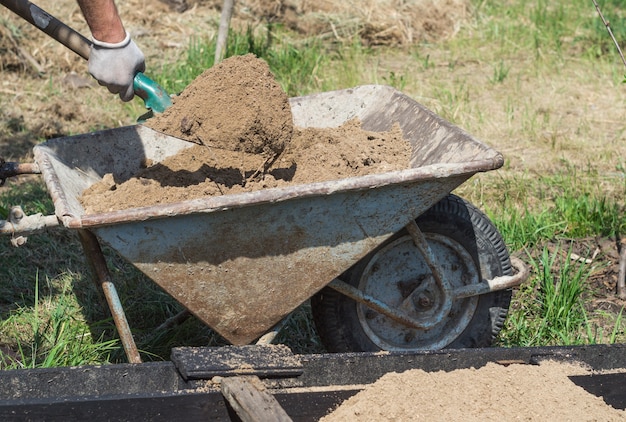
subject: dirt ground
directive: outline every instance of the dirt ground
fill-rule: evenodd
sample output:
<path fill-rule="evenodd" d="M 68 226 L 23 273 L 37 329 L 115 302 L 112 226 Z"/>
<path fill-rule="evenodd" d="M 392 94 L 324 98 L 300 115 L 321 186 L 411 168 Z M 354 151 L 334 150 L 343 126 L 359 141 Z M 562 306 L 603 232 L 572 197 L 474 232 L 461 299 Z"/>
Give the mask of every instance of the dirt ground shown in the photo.
<path fill-rule="evenodd" d="M 272 74 L 267 63 L 251 54 L 227 59 L 206 70 L 173 99 L 173 105 L 163 112 L 147 120 L 145 125 L 163 133 L 199 144 L 211 149 L 221 149 L 261 155 L 270 160 L 281 154 L 290 141 L 293 133 L 293 121 L 288 97 Z"/>
<path fill-rule="evenodd" d="M 107 212 L 145 206 L 177 202 L 209 196 L 230 194 L 291 185 L 325 181 L 409 168 L 410 149 L 399 130 L 383 133 L 374 133 L 362 130 L 359 122 L 355 120 L 334 129 L 295 128 L 294 134 L 286 149 L 270 167 L 267 171 L 263 170 L 266 160 L 263 155 L 213 148 L 203 145 L 196 145 L 160 162 L 143 169 L 130 179 L 120 183 L 115 182 L 113 175 L 106 175 L 101 182 L 95 184 L 83 193 L 81 201 L 87 213 Z"/>
<path fill-rule="evenodd" d="M 590 420 L 624 420 L 624 415 L 608 407 L 600 400 L 580 390 L 565 378 L 564 371 L 569 375 L 579 369 L 556 367 L 512 367 L 489 366 L 483 369 L 426 374 L 418 370 L 403 374 L 390 374 L 349 401 L 326 420 L 419 420 L 421 410 L 428 412 L 422 420 L 434 420 L 432 414 L 442 415 L 441 420 L 496 420 L 488 418 L 531 420 L 581 420 L 582 415 L 589 415 Z M 38 140 L 134 123 L 134 118 L 86 75 L 84 62 L 53 41 L 12 17 L 9 11 L 0 10 L 0 17 L 11 24 L 0 25 L 0 66 L 3 78 L 0 88 L 0 156 L 7 160 L 29 161 L 31 148 Z M 338 2 L 329 0 L 297 1 L 250 0 L 238 2 L 232 25 L 243 27 L 251 22 L 282 22 L 304 36 L 311 35 L 341 39 L 357 32 L 366 45 L 402 45 L 424 40 L 437 40 L 454 35 L 467 15 L 469 2 L 460 0 L 428 1 L 371 0 Z M 221 185 L 214 182 L 200 187 L 202 194 L 228 193 L 228 187 L 242 186 L 242 182 L 262 188 L 294 180 L 284 173 L 297 161 L 300 171 L 310 162 L 310 172 L 341 167 L 345 171 L 386 171 L 393 167 L 387 158 L 389 151 L 377 149 L 377 155 L 370 153 L 381 141 L 399 138 L 397 133 L 364 135 L 358 143 L 365 148 L 356 154 L 352 146 L 348 150 L 351 154 L 330 149 L 344 130 L 354 134 L 359 122 L 352 122 L 337 133 L 325 134 L 325 143 L 313 143 L 311 134 L 296 128 L 284 152 L 262 179 L 255 176 L 256 171 L 263 166 L 266 158 L 240 151 L 216 150 L 200 144 L 189 151 L 193 156 L 162 164 L 172 170 L 185 167 L 199 177 L 197 185 L 202 185 L 210 175 L 199 170 L 208 162 L 232 163 L 237 183 L 225 180 Z M 189 37 L 200 30 L 207 34 L 215 30 L 221 2 L 216 0 L 131 0 L 118 2 L 128 27 L 141 44 L 149 62 L 156 63 L 165 52 L 173 57 L 188 44 Z M 614 296 L 619 263 L 614 242 L 607 239 L 584 239 L 575 241 L 574 250 L 582 256 L 593 256 L 593 263 L 605 269 L 594 273 L 595 306 L 613 309 L 622 305 Z M 45 2 L 40 5 L 86 35 L 86 29 L 74 1 L 63 0 L 56 2 Z M 144 187 L 157 178 L 146 168 L 142 181 Z M 194 128 L 180 119 L 182 132 L 190 132 Z M 108 181 L 101 191 L 111 193 L 114 182 Z M 456 396 L 458 407 L 449 407 L 449 395 Z M 123 192 L 125 187 L 115 185 L 115 192 Z M 341 178 L 356 173 L 338 173 Z M 320 157 L 334 157 L 320 163 Z M 180 195 L 171 200 L 189 199 Z M 130 187 L 131 196 L 138 192 Z M 491 398 L 487 407 L 484 397 Z M 146 192 L 153 199 L 155 192 Z"/>

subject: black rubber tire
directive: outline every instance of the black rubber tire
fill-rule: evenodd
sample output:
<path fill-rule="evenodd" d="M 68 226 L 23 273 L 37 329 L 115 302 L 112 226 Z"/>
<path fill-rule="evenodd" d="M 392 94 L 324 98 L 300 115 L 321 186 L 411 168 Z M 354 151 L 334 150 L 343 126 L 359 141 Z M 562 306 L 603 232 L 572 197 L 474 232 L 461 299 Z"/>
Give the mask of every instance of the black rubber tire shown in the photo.
<path fill-rule="evenodd" d="M 313 318 L 319 335 L 328 352 L 354 352 L 388 350 L 430 350 L 446 348 L 489 347 L 502 327 L 511 301 L 511 289 L 454 301 L 452 311 L 438 323 L 436 329 L 418 330 L 403 326 L 375 312 L 375 321 L 382 321 L 382 326 L 371 323 L 382 335 L 377 334 L 369 325 L 373 318 L 364 313 L 372 311 L 327 286 L 311 298 Z M 455 195 L 451 193 L 416 219 L 417 225 L 427 238 L 432 249 L 440 243 L 453 245 L 465 259 L 467 271 L 455 267 L 456 274 L 474 273 L 469 282 L 477 282 L 479 277 L 491 279 L 497 276 L 513 274 L 509 255 L 501 236 L 488 217 L 470 203 Z M 377 266 L 375 271 L 386 265 L 384 253 L 392 253 L 400 259 L 392 264 L 397 266 L 404 259 L 418 267 L 424 266 L 422 257 L 418 251 L 415 259 L 407 248 L 411 247 L 417 251 L 407 231 L 403 229 L 382 244 L 338 278 L 362 290 L 361 281 L 367 279 L 363 272 L 373 265 Z M 385 327 L 392 327 L 390 331 L 403 337 L 399 342 L 385 339 Z M 400 281 L 396 281 L 390 276 L 384 280 L 385 285 L 391 283 L 395 290 L 401 291 Z M 381 263 L 371 264 L 372 259 L 384 258 Z M 467 280 L 455 280 L 456 284 L 466 284 Z M 391 270 L 396 273 L 404 271 L 404 267 Z M 447 256 L 445 247 L 441 247 L 443 256 Z M 383 270 L 381 277 L 388 277 Z M 414 280 L 417 274 L 409 274 Z M 367 274 L 375 274 L 368 270 Z M 414 273 L 418 270 L 409 269 Z"/>

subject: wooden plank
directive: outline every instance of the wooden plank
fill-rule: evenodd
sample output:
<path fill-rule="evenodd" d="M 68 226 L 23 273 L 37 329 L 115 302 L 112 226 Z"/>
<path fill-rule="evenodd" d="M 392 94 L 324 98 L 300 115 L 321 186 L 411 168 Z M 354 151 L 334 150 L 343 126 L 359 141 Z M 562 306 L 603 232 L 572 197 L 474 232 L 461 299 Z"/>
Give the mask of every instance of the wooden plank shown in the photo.
<path fill-rule="evenodd" d="M 179 347 L 172 349 L 171 357 L 172 361 L 185 380 L 204 379 L 210 379 L 216 376 L 226 376 L 255 375 L 263 378 L 296 377 L 302 373 L 302 365 L 299 358 L 293 354 L 287 346 L 281 345 L 249 345 L 243 346 L 207 347 Z"/>
<path fill-rule="evenodd" d="M 7 422 L 40 421 L 79 422 L 141 421 L 166 422 L 181 420 L 185 422 L 233 422 L 242 420 L 218 389 L 205 392 L 197 392 L 193 390 L 174 392 L 164 392 L 160 394 L 149 394 L 83 397 L 78 396 L 42 399 L 22 399 L 0 400 L 0 421 Z M 330 387 L 309 389 L 287 389 L 273 394 L 277 401 L 294 422 L 316 422 L 359 391 L 359 389 L 343 389 L 339 390 Z"/>
<path fill-rule="evenodd" d="M 238 376 L 234 377 L 226 377 L 221 379 L 221 392 L 243 422 L 262 422 L 266 421 L 283 422 L 292 422 L 292 420 L 272 395 L 267 390 L 259 378 L 255 376 Z"/>
<path fill-rule="evenodd" d="M 479 368 L 491 362 L 508 362 L 513 361 L 529 364 L 535 364 L 545 360 L 553 360 L 565 362 L 577 362 L 584 363 L 594 370 L 609 370 L 626 368 L 626 344 L 612 344 L 609 345 L 561 346 L 512 348 L 447 349 L 436 351 L 404 352 L 323 354 L 315 355 L 299 355 L 305 372 L 297 378 L 305 386 L 364 384 L 372 383 L 388 372 L 400 372 L 416 368 L 429 372 L 440 371 L 451 371 L 470 367 Z"/>
<path fill-rule="evenodd" d="M 172 362 L 150 362 L 139 364 L 121 364 L 98 366 L 65 367 L 7 370 L 0 371 L 0 403 L 19 398 L 23 400 L 31 399 L 44 400 L 51 397 L 60 400 L 68 398 L 95 396 L 136 395 L 164 392 L 174 392 L 187 387 Z"/>

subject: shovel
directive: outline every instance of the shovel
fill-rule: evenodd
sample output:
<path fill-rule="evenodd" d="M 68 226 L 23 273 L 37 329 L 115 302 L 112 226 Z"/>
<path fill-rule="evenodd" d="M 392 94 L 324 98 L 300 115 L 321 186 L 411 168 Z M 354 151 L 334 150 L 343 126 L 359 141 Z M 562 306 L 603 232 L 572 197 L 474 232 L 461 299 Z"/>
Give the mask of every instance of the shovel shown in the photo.
<path fill-rule="evenodd" d="M 89 58 L 91 43 L 88 39 L 53 16 L 27 0 L 0 0 L 0 4 L 12 11 L 80 56 L 87 60 Z M 170 97 L 162 87 L 139 71 L 135 76 L 133 82 L 133 86 L 135 94 L 144 100 L 146 108 L 154 112 L 160 113 L 164 111 L 172 104 Z"/>

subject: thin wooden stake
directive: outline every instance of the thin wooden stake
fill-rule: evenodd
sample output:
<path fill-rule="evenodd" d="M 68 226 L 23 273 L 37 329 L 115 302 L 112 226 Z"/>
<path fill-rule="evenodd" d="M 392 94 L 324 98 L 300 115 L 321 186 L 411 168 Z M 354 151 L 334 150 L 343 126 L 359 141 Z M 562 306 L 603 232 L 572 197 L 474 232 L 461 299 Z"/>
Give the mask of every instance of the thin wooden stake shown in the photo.
<path fill-rule="evenodd" d="M 623 300 L 626 299 L 626 245 L 624 241 L 619 242 L 620 249 L 619 260 L 619 269 L 617 283 L 617 297 Z"/>
<path fill-rule="evenodd" d="M 592 0 L 596 9 L 604 24 L 607 30 L 615 45 L 624 65 L 626 68 L 626 60 L 619 46 L 619 44 L 615 38 L 610 27 L 609 23 L 604 17 L 596 0 Z"/>
<path fill-rule="evenodd" d="M 224 0 L 222 7 L 222 11 L 221 16 L 216 47 L 214 63 L 216 64 L 220 62 L 224 57 L 227 45 L 227 41 L 230 24 L 234 6 L 234 0 Z"/>

